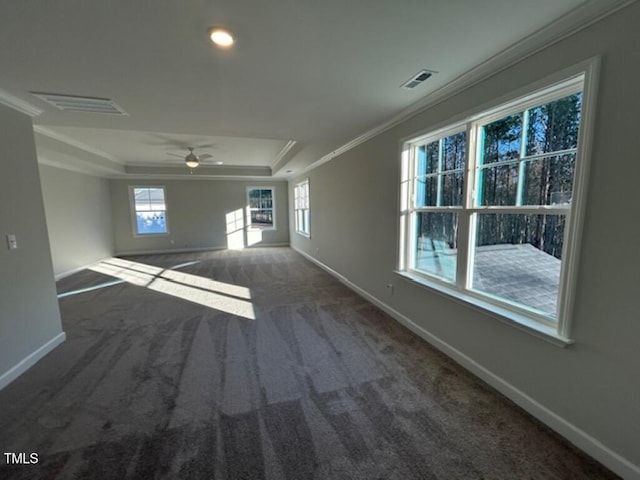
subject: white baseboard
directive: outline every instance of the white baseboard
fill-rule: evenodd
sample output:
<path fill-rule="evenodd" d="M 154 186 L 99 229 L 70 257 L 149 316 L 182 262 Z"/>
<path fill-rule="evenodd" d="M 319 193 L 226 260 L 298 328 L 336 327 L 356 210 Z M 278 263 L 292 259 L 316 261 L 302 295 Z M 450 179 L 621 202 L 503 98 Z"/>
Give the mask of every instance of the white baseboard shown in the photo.
<path fill-rule="evenodd" d="M 264 248 L 271 247 L 289 247 L 291 243 L 287 242 L 283 242 L 281 243 L 258 244 L 255 244 L 245 248 L 257 248 L 266 247 Z"/>
<path fill-rule="evenodd" d="M 55 348 L 66 340 L 66 332 L 62 332 L 37 349 L 0 376 L 0 391 L 4 388 L 34 365 L 41 359 Z"/>
<path fill-rule="evenodd" d="M 116 256 L 124 256 L 162 254 L 183 253 L 187 253 L 209 251 L 227 250 L 227 247 L 199 247 L 197 248 L 184 248 L 166 249 L 152 250 L 130 251 L 119 251 L 114 254 Z M 271 243 L 267 244 L 255 244 L 250 246 L 244 247 L 244 249 L 268 247 L 288 247 L 290 243 Z"/>
<path fill-rule="evenodd" d="M 364 290 L 330 267 L 298 248 L 291 246 L 297 252 L 336 278 L 342 283 L 384 311 L 400 323 L 418 335 L 429 343 L 504 395 L 539 420 L 551 428 L 579 448 L 625 479 L 630 480 L 640 480 L 640 467 L 631 462 L 604 445 L 599 441 L 555 413 L 503 379 L 479 364 L 471 358 L 423 328 L 407 317 Z"/>

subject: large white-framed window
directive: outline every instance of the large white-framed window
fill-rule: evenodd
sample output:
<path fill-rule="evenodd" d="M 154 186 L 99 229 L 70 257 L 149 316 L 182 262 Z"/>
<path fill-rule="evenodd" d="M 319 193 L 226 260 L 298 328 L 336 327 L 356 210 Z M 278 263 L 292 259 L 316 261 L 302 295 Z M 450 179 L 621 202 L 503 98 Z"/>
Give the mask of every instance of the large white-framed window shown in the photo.
<path fill-rule="evenodd" d="M 275 189 L 272 187 L 247 187 L 247 223 L 250 228 L 264 230 L 272 230 L 276 229 L 275 216 Z"/>
<path fill-rule="evenodd" d="M 167 216 L 165 186 L 130 186 L 129 189 L 132 218 L 133 231 L 135 236 L 165 235 L 169 233 L 168 227 Z"/>
<path fill-rule="evenodd" d="M 309 191 L 309 179 L 306 179 L 294 186 L 294 205 L 295 225 L 295 229 L 297 233 L 307 237 L 310 237 L 310 214 Z"/>
<path fill-rule="evenodd" d="M 579 244 L 581 217 L 585 197 L 587 166 L 585 120 L 594 104 L 592 92 L 588 91 L 586 78 L 595 79 L 595 64 L 580 73 L 488 110 L 471 115 L 464 120 L 410 139 L 404 143 L 402 155 L 400 271 L 414 280 L 539 333 L 567 342 Z"/>

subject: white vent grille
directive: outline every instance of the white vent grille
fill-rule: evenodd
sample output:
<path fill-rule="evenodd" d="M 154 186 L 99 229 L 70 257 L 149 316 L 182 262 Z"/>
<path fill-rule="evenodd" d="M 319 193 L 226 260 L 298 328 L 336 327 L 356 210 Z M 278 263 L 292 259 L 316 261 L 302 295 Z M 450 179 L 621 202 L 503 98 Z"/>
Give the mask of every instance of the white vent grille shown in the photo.
<path fill-rule="evenodd" d="M 104 98 L 92 97 L 86 97 L 71 95 L 54 94 L 48 93 L 30 92 L 35 96 L 55 107 L 60 110 L 72 112 L 91 113 L 118 115 L 127 115 L 127 113 L 112 100 Z"/>
<path fill-rule="evenodd" d="M 406 89 L 412 89 L 416 87 L 432 76 L 434 74 L 438 72 L 427 70 L 422 70 L 418 72 L 411 78 L 403 84 L 402 83 L 401 88 Z"/>

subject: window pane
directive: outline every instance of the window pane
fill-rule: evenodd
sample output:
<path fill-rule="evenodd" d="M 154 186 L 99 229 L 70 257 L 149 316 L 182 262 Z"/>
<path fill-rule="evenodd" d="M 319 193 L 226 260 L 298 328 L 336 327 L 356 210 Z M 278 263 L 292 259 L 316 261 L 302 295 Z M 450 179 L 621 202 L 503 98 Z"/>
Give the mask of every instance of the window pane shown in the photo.
<path fill-rule="evenodd" d="M 456 244 L 456 238 L 458 223 L 457 213 L 432 213 L 420 212 L 415 215 L 416 229 L 414 264 L 413 268 L 420 271 L 434 275 L 451 282 L 455 281 L 457 251 Z"/>
<path fill-rule="evenodd" d="M 165 233 L 167 232 L 165 216 L 164 212 L 156 211 L 152 212 L 136 212 L 137 230 L 138 234 L 150 234 Z"/>
<path fill-rule="evenodd" d="M 417 169 L 417 175 L 423 175 L 438 172 L 439 140 L 426 145 L 421 145 L 416 150 L 417 159 L 416 163 Z"/>
<path fill-rule="evenodd" d="M 162 201 L 164 196 L 164 193 L 162 188 L 147 188 L 148 196 L 150 201 L 152 202 L 160 200 Z"/>
<path fill-rule="evenodd" d="M 484 206 L 494 206 L 515 205 L 516 201 L 518 182 L 518 164 L 510 164 L 508 165 L 497 165 L 479 170 L 479 175 L 478 182 L 480 193 L 478 200 L 478 204 Z"/>
<path fill-rule="evenodd" d="M 520 157 L 522 130 L 522 113 L 509 116 L 484 126 L 482 130 L 483 136 L 483 146 L 482 151 L 483 155 L 480 164 L 486 164 L 505 161 L 515 159 Z"/>
<path fill-rule="evenodd" d="M 466 157 L 466 132 L 462 132 L 448 137 L 443 140 L 443 159 L 442 170 L 447 171 L 459 169 L 464 169 Z"/>
<path fill-rule="evenodd" d="M 529 110 L 529 127 L 527 133 L 527 156 L 573 148 L 577 147 L 582 101 L 582 93 L 577 93 L 539 107 Z"/>
<path fill-rule="evenodd" d="M 149 194 L 149 198 L 150 210 L 159 211 L 165 211 L 164 189 L 160 188 L 149 188 L 148 190 Z"/>
<path fill-rule="evenodd" d="M 565 215 L 478 214 L 473 266 L 472 289 L 524 306 L 532 308 L 549 316 L 556 317 L 558 293 L 565 223 Z"/>
<path fill-rule="evenodd" d="M 416 169 L 416 176 L 426 175 L 427 171 L 427 167 L 426 146 L 424 145 L 420 145 L 415 149 L 416 161 L 415 159 Z"/>
<path fill-rule="evenodd" d="M 296 211 L 296 230 L 305 234 L 309 234 L 309 210 L 304 209 Z"/>
<path fill-rule="evenodd" d="M 440 206 L 462 206 L 462 201 L 464 188 L 463 183 L 464 174 L 463 171 L 442 175 L 442 184 L 441 201 Z"/>
<path fill-rule="evenodd" d="M 296 229 L 301 231 L 303 223 L 302 216 L 303 218 L 303 212 L 302 210 L 298 210 L 295 212 L 296 224 Z"/>
<path fill-rule="evenodd" d="M 308 208 L 308 186 L 309 188 L 308 180 L 304 182 L 299 184 L 295 186 L 294 193 L 294 208 L 297 209 Z"/>
<path fill-rule="evenodd" d="M 575 154 L 571 154 L 524 162 L 523 205 L 549 205 L 570 204 L 572 196 L 573 181 L 575 166 Z"/>
<path fill-rule="evenodd" d="M 250 208 L 260 208 L 261 196 L 261 190 L 257 189 L 253 189 L 249 190 L 249 204 Z"/>
<path fill-rule="evenodd" d="M 134 202 L 136 211 L 141 210 L 147 211 L 151 209 L 151 205 L 149 195 L 149 188 L 134 188 Z"/>
<path fill-rule="evenodd" d="M 437 206 L 438 176 L 431 176 L 429 177 L 421 177 L 416 179 L 416 184 L 415 188 L 416 196 L 416 207 Z"/>
<path fill-rule="evenodd" d="M 251 220 L 251 225 L 261 227 L 269 227 L 273 226 L 273 211 L 270 209 L 261 209 L 257 210 L 253 210 L 250 212 Z"/>
<path fill-rule="evenodd" d="M 272 189 L 268 188 L 264 189 L 255 188 L 249 190 L 248 195 L 248 201 L 250 209 L 261 209 L 261 210 L 273 208 L 273 193 Z"/>

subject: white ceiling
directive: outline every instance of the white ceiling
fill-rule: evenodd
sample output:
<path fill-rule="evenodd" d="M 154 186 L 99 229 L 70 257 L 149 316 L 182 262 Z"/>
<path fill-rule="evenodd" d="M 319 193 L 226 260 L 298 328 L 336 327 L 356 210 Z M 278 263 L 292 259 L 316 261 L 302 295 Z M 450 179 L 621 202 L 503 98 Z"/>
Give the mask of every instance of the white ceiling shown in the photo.
<path fill-rule="evenodd" d="M 387 121 L 415 103 L 459 81 L 465 73 L 555 21 L 584 17 L 622 2 L 614 0 L 322 0 L 192 0 L 188 1 L 164 0 L 33 0 L 2 2 L 0 20 L 0 87 L 7 96 L 43 111 L 34 118 L 38 151 L 41 161 L 108 176 L 133 174 L 135 167 L 146 166 L 145 173 L 189 174 L 181 159 L 173 154 L 186 154 L 186 146 L 209 146 L 200 150 L 228 166 L 255 176 L 255 166 L 280 177 L 295 173 L 367 131 Z M 30 94 L 34 91 L 111 98 L 129 114 L 124 116 L 61 112 Z M 235 34 L 238 43 L 229 51 L 215 49 L 205 36 L 211 25 L 225 25 Z M 424 67 L 439 72 L 413 91 L 402 90 L 399 86 Z M 208 169 L 208 175 L 216 175 L 215 169 Z"/>

